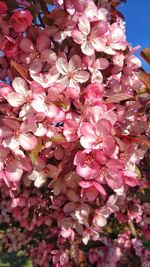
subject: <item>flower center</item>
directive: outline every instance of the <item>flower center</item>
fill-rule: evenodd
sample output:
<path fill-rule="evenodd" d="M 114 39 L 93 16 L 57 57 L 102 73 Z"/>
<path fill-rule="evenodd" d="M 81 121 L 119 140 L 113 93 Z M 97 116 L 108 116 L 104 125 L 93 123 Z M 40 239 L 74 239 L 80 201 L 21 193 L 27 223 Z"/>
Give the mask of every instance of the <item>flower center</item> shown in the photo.
<path fill-rule="evenodd" d="M 40 53 L 36 51 L 37 52 L 32 52 L 31 55 L 32 53 L 33 60 L 41 58 L 40 57 Z"/>
<path fill-rule="evenodd" d="M 21 132 L 20 133 L 20 129 L 17 129 L 14 134 L 15 137 L 18 137 L 19 136 Z"/>
<path fill-rule="evenodd" d="M 91 164 L 89 163 L 93 162 L 94 159 L 93 159 L 92 155 L 87 155 L 85 161 L 86 164 Z"/>
<path fill-rule="evenodd" d="M 74 78 L 74 72 L 69 72 L 68 74 L 68 78 L 69 80 Z"/>
<path fill-rule="evenodd" d="M 100 136 L 98 136 L 96 140 L 96 143 L 99 144 L 103 142 L 103 138 Z"/>

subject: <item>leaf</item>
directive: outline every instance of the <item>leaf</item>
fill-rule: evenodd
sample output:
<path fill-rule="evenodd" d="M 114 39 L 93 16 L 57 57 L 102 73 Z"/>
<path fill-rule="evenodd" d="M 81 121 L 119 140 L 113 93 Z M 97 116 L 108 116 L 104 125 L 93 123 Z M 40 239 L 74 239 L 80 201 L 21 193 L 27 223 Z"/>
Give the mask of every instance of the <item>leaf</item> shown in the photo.
<path fill-rule="evenodd" d="M 150 64 L 150 48 L 145 48 L 144 50 L 140 52 L 141 57 L 149 64 Z"/>
<path fill-rule="evenodd" d="M 73 163 L 75 155 L 77 152 L 77 148 L 73 149 L 71 149 L 67 155 L 66 154 L 62 161 L 60 165 L 61 166 L 61 170 L 59 174 L 59 177 L 62 177 L 75 169 L 75 165 L 74 167 Z"/>
<path fill-rule="evenodd" d="M 115 94 L 107 98 L 106 102 L 109 103 L 118 103 L 125 100 L 132 100 L 133 98 L 133 96 L 131 95 L 126 94 L 122 93 L 117 93 L 119 94 Z"/>
<path fill-rule="evenodd" d="M 146 137 L 141 136 L 143 137 L 138 137 L 134 136 L 136 137 L 127 135 L 120 135 L 122 136 L 118 136 L 124 138 L 129 139 L 133 142 L 143 145 L 150 148 L 150 142 L 148 138 Z"/>
<path fill-rule="evenodd" d="M 135 167 L 135 172 L 137 175 L 139 180 L 141 180 L 142 176 L 141 175 L 140 169 L 136 166 Z"/>
<path fill-rule="evenodd" d="M 63 101 L 55 101 L 54 104 L 59 107 L 65 109 L 63 110 L 67 110 L 67 104 Z"/>
<path fill-rule="evenodd" d="M 35 148 L 31 151 L 30 155 L 29 155 L 31 159 L 33 164 L 35 164 L 36 160 L 37 161 L 39 153 L 41 149 L 43 144 L 42 145 L 42 140 L 40 139 L 39 138 L 38 143 Z"/>
<path fill-rule="evenodd" d="M 11 68 L 12 76 L 17 77 L 15 76 L 20 76 L 24 78 L 27 82 L 31 82 L 31 80 L 28 69 L 20 64 L 16 62 L 13 60 L 11 60 Z"/>
<path fill-rule="evenodd" d="M 150 74 L 145 71 L 145 70 L 141 68 L 141 70 L 139 76 L 140 79 L 144 84 L 146 88 L 150 89 Z"/>
<path fill-rule="evenodd" d="M 56 134 L 55 136 L 50 139 L 51 141 L 57 143 L 61 143 L 59 144 L 66 142 L 65 138 L 60 134 Z"/>
<path fill-rule="evenodd" d="M 57 9 L 54 10 L 49 14 L 46 16 L 48 19 L 54 21 L 60 17 L 62 18 L 66 18 L 67 17 L 67 13 L 65 11 L 61 10 L 55 10 Z"/>

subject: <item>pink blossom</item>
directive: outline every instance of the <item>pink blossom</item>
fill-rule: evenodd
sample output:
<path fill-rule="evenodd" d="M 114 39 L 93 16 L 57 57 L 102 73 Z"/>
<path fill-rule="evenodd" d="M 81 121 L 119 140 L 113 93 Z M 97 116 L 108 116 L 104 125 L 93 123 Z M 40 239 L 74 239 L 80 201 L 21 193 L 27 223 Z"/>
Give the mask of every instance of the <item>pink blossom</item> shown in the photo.
<path fill-rule="evenodd" d="M 48 93 L 46 96 L 45 90 L 41 87 L 37 88 L 36 87 L 33 91 L 33 100 L 31 104 L 34 109 L 38 112 L 42 112 L 47 118 L 55 120 L 56 122 L 63 121 L 64 119 L 64 111 L 55 103 L 58 103 L 54 101 L 55 99 L 55 94 L 53 93 L 52 92 L 51 88 L 48 89 Z M 58 94 L 59 96 L 59 92 L 58 90 Z"/>
<path fill-rule="evenodd" d="M 49 50 L 50 43 L 50 39 L 48 35 L 42 31 L 41 31 L 38 36 L 36 40 L 36 45 L 28 38 L 26 37 L 22 38 L 19 44 L 19 48 L 20 48 L 22 52 L 19 57 L 22 63 L 27 64 L 31 73 L 37 73 L 41 72 L 45 62 L 46 62 L 52 66 L 55 62 L 57 58 L 56 54 L 50 48 Z"/>
<path fill-rule="evenodd" d="M 6 56 L 6 57 L 11 58 L 15 58 L 17 54 L 18 46 L 18 45 L 17 41 L 10 36 L 6 36 L 6 37 L 3 42 L 2 46 L 2 50 Z"/>
<path fill-rule="evenodd" d="M 80 136 L 81 134 L 80 142 L 83 147 L 87 149 L 103 149 L 104 151 L 110 149 L 115 146 L 115 142 L 114 139 L 111 134 L 111 125 L 109 121 L 105 119 L 100 119 L 95 125 L 88 122 L 85 122 L 81 123 L 79 131 Z"/>
<path fill-rule="evenodd" d="M 77 174 L 86 179 L 91 179 L 97 175 L 99 171 L 100 167 L 99 165 L 94 158 L 92 154 L 93 153 L 87 153 L 84 151 L 78 151 L 76 155 L 75 156 L 74 161 L 74 165 L 78 166 L 76 168 L 76 170 Z"/>
<path fill-rule="evenodd" d="M 82 52 L 87 55 L 90 56 L 94 54 L 96 49 L 96 51 L 104 51 L 105 47 L 105 43 L 104 45 L 103 40 L 101 37 L 102 36 L 108 31 L 108 26 L 107 22 L 103 21 L 99 21 L 96 25 L 91 28 L 91 26 L 89 20 L 83 15 L 84 16 L 80 17 L 78 25 L 79 30 L 74 30 L 72 33 L 73 40 L 77 43 L 81 45 Z"/>
<path fill-rule="evenodd" d="M 86 87 L 85 94 L 85 99 L 88 100 L 92 102 L 93 101 L 101 100 L 103 96 L 104 89 L 103 85 L 102 85 L 98 83 L 95 83 L 91 84 Z"/>
<path fill-rule="evenodd" d="M 89 74 L 87 71 L 82 70 L 81 60 L 79 56 L 75 55 L 69 60 L 69 64 L 66 59 L 62 58 L 59 58 L 56 63 L 57 70 L 58 70 L 61 76 L 60 76 L 58 81 L 64 88 L 69 87 L 74 87 L 78 86 L 79 83 L 84 83 L 88 81 L 90 75 Z"/>
<path fill-rule="evenodd" d="M 115 159 L 112 159 L 107 162 L 107 166 L 106 167 L 104 166 L 101 167 L 99 173 L 97 177 L 97 181 L 101 183 L 106 183 L 113 189 L 117 189 L 122 187 L 125 183 L 125 179 L 123 171 L 124 167 L 124 163 L 119 160 Z"/>
<path fill-rule="evenodd" d="M 12 85 L 13 87 L 15 92 L 11 92 L 11 93 L 7 95 L 7 100 L 9 104 L 13 107 L 19 107 L 26 103 L 30 103 L 32 94 L 31 90 L 28 89 L 28 86 L 26 82 L 23 78 L 19 77 L 17 77 L 12 81 Z"/>
<path fill-rule="evenodd" d="M 37 144 L 37 140 L 33 134 L 30 132 L 33 131 L 33 125 L 31 125 L 29 126 L 27 122 L 28 121 L 24 121 L 21 125 L 19 121 L 14 119 L 15 118 L 4 118 L 3 121 L 4 124 L 1 128 L 0 132 L 0 136 L 3 140 L 3 142 L 2 142 L 5 147 L 9 147 L 12 150 L 17 150 L 21 147 L 26 150 L 32 150 Z"/>
<path fill-rule="evenodd" d="M 126 38 L 124 30 L 124 26 L 116 22 L 117 23 L 114 23 L 110 26 L 108 35 L 105 35 L 107 36 L 102 39 L 104 45 L 105 43 L 105 49 L 104 49 L 107 54 L 115 55 L 116 53 L 116 49 L 117 51 L 121 50 L 125 50 L 127 46 Z"/>
<path fill-rule="evenodd" d="M 32 172 L 29 174 L 24 175 L 24 183 L 27 184 L 28 184 L 29 181 L 29 185 L 31 181 L 33 181 L 35 186 L 36 187 L 38 188 L 43 186 L 46 182 L 48 177 L 49 177 L 53 178 L 56 174 L 57 168 L 55 171 L 55 166 L 49 165 L 51 164 L 45 164 L 47 163 L 40 158 L 39 158 L 36 163 L 34 168 Z"/>
<path fill-rule="evenodd" d="M 12 182 L 16 186 L 20 180 L 22 176 L 24 171 L 31 171 L 31 163 L 30 161 L 24 154 L 21 150 L 17 150 L 15 153 L 13 150 L 13 152 L 8 148 L 3 148 L 5 147 L 1 146 L 0 163 L 0 177 L 1 175 L 3 179 L 7 186 L 10 187 Z"/>
<path fill-rule="evenodd" d="M 25 10 L 18 10 L 16 11 L 15 11 L 11 17 L 11 19 L 12 25 L 14 29 L 17 33 L 21 33 L 26 31 L 28 27 L 32 24 L 32 16 L 30 12 L 31 11 Z"/>
<path fill-rule="evenodd" d="M 97 196 L 97 192 L 99 192 L 105 199 L 106 193 L 106 192 L 102 186 L 96 181 L 92 180 L 93 181 L 80 181 L 79 184 L 82 188 L 83 189 L 82 192 L 87 197 L 89 201 L 93 201 Z"/>

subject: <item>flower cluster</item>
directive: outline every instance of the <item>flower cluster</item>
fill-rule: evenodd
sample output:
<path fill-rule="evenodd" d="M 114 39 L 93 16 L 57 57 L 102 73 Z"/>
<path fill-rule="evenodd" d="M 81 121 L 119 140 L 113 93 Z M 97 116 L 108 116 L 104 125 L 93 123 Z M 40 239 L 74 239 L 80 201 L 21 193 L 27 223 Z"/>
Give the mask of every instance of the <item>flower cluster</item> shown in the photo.
<path fill-rule="evenodd" d="M 17 1 L 12 14 L 8 12 L 8 6 L 1 0 L 0 5 L 0 17 L 1 25 L 0 47 L 1 53 L 0 62 L 1 70 L 0 77 L 1 81 L 0 86 L 0 183 L 1 200 L 0 223 L 6 226 L 3 241 L 4 249 L 10 251 L 23 249 L 26 255 L 31 258 L 35 267 L 62 266 L 67 267 L 78 266 L 82 263 L 100 267 L 110 266 L 114 267 L 126 261 L 126 255 L 133 252 L 144 262 L 142 266 L 147 266 L 150 255 L 144 244 L 144 240 L 150 240 L 148 201 L 142 201 L 142 189 L 149 186 L 146 178 L 142 178 L 138 167 L 147 152 L 148 117 L 143 108 L 137 93 L 138 89 L 143 86 L 138 76 L 138 70 L 141 65 L 140 61 L 133 53 L 139 48 L 132 49 L 126 39 L 124 22 L 120 14 L 115 7 L 115 1 L 102 0 L 97 4 L 92 0 L 58 0 L 53 2 L 56 8 L 50 13 L 44 0 L 37 15 L 33 11 L 37 1 Z"/>

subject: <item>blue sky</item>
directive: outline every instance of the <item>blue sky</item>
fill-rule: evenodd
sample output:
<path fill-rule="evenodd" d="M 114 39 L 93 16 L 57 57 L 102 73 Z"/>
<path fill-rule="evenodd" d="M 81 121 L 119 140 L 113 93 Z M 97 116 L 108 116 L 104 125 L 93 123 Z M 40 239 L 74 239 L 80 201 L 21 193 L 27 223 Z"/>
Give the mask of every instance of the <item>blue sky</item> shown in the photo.
<path fill-rule="evenodd" d="M 125 17 L 126 25 L 126 30 L 127 38 L 128 42 L 132 44 L 132 46 L 141 45 L 141 49 L 143 49 L 147 47 L 150 47 L 150 0 L 127 0 L 127 3 L 122 5 L 119 9 L 124 16 Z M 143 67 L 148 71 L 150 72 L 150 66 L 142 60 Z M 139 53 L 136 54 L 139 56 Z"/>

